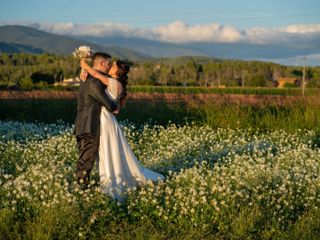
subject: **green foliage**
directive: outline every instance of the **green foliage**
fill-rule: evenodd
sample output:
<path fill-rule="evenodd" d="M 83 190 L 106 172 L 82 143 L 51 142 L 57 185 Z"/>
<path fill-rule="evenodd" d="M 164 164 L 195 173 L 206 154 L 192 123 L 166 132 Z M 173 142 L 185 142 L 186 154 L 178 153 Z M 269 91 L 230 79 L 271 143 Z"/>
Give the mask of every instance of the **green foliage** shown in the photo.
<path fill-rule="evenodd" d="M 26 77 L 23 78 L 18 81 L 18 85 L 21 89 L 26 90 L 30 90 L 34 88 L 34 86 L 33 82 L 30 78 Z"/>
<path fill-rule="evenodd" d="M 294 88 L 298 87 L 296 84 L 292 83 L 285 83 L 284 86 L 286 88 Z"/>
<path fill-rule="evenodd" d="M 292 73 L 294 76 L 301 77 L 303 76 L 303 74 L 302 70 L 299 70 L 295 69 L 291 71 L 293 72 Z"/>
<path fill-rule="evenodd" d="M 36 83 L 35 86 L 36 89 L 40 89 L 43 90 L 48 89 L 48 82 L 44 81 L 40 81 Z"/>
<path fill-rule="evenodd" d="M 33 83 L 36 88 L 37 83 L 42 82 L 38 85 L 39 89 L 44 87 L 44 82 L 51 85 L 56 82 L 60 82 L 64 78 L 69 78 L 77 76 L 79 69 L 79 63 L 71 56 L 60 56 L 52 54 L 41 54 L 37 55 L 29 54 L 0 54 L 0 84 L 9 86 L 15 85 L 20 87 L 23 89 L 29 89 Z M 29 79 L 33 80 L 31 85 Z"/>
<path fill-rule="evenodd" d="M 133 62 L 129 76 L 129 85 L 175 86 L 219 86 L 223 85 L 229 87 L 272 87 L 275 81 L 280 77 L 301 77 L 301 67 L 284 66 L 274 63 L 254 61 L 226 60 L 215 59 L 200 57 L 181 57 L 177 58 L 167 58 L 146 60 Z M 79 63 L 71 56 L 62 56 L 51 54 L 0 54 L 0 85 L 18 85 L 19 81 L 24 78 L 31 78 L 34 83 L 41 81 L 47 82 L 49 85 L 55 82 L 59 82 L 65 78 L 69 78 L 77 76 L 79 69 Z M 320 67 L 308 67 L 306 73 L 306 82 L 311 82 L 310 86 L 317 86 L 320 84 L 313 84 L 320 81 Z"/>
<path fill-rule="evenodd" d="M 280 77 L 289 77 L 296 76 L 301 71 L 301 67 L 296 67 L 284 66 L 274 63 L 254 61 L 228 60 L 213 59 L 200 57 L 182 57 L 178 58 L 169 58 L 149 60 L 135 63 L 134 66 L 134 71 L 131 71 L 130 76 L 131 83 L 134 85 L 146 85 L 146 79 L 154 79 L 150 83 L 150 85 L 202 86 L 218 86 L 224 85 L 229 87 L 233 86 L 234 87 L 238 86 L 247 87 L 252 86 L 269 87 L 273 86 L 275 81 Z M 308 67 L 307 74 L 307 79 L 310 80 L 318 76 L 316 76 L 320 71 L 319 67 Z"/>
<path fill-rule="evenodd" d="M 40 72 L 36 72 L 31 74 L 31 78 L 33 82 L 33 83 L 46 82 L 49 84 L 53 84 L 55 80 L 52 74 L 44 73 Z"/>

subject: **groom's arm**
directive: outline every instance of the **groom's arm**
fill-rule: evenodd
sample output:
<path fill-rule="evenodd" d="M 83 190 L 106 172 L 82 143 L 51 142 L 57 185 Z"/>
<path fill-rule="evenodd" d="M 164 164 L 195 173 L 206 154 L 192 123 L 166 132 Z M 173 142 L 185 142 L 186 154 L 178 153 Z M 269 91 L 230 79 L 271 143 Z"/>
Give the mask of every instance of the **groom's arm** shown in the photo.
<path fill-rule="evenodd" d="M 108 111 L 113 112 L 118 108 L 117 104 L 110 99 L 108 97 L 106 93 L 105 94 L 105 89 L 104 85 L 100 82 L 100 80 L 95 79 L 91 79 L 86 81 L 90 81 L 90 91 L 89 95 L 91 96 L 101 104 L 101 105 L 106 107 Z"/>

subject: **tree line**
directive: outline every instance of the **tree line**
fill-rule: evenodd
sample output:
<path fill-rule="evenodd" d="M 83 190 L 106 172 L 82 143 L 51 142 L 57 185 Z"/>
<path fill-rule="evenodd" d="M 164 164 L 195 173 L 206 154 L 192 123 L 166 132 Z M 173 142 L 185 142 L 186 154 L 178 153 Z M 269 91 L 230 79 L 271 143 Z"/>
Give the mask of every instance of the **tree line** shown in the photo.
<path fill-rule="evenodd" d="M 214 59 L 199 57 L 180 57 L 176 58 L 170 58 L 154 59 L 136 62 L 129 62 L 131 66 L 131 70 L 129 74 L 129 85 L 136 85 L 181 86 L 209 86 L 213 87 L 217 86 L 270 87 L 275 85 L 278 77 L 289 77 L 301 79 L 303 74 L 301 66 L 286 66 L 268 62 L 236 60 Z M 79 63 L 71 56 L 63 56 L 52 54 L 29 54 L 22 53 L 18 54 L 0 54 L 0 85 L 3 87 L 14 87 L 23 89 L 40 88 L 47 87 L 55 83 L 62 82 L 64 79 L 76 77 L 79 73 Z M 307 87 L 320 87 L 320 67 L 307 67 L 306 74 Z"/>
<path fill-rule="evenodd" d="M 0 54 L 0 84 L 3 88 L 7 87 L 14 88 L 30 89 L 35 88 L 44 88 L 54 84 L 55 83 L 64 81 L 62 79 L 71 78 L 77 76 L 79 71 L 79 63 L 71 56 L 63 56 L 52 54 L 28 54 L 24 53 L 6 54 Z"/>

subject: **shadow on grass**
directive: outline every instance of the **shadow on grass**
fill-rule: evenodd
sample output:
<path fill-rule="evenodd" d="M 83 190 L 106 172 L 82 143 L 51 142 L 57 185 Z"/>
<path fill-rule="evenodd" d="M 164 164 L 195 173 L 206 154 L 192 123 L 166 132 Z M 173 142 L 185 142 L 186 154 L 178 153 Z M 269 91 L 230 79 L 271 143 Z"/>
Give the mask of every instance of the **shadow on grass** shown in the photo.
<path fill-rule="evenodd" d="M 16 99 L 0 100 L 0 101 L 0 120 L 6 120 L 30 122 L 35 122 L 54 123 L 58 120 L 61 120 L 67 123 L 74 123 L 77 110 L 77 99 Z M 168 124 L 170 122 L 178 124 L 181 124 L 187 121 L 196 120 L 196 117 L 192 117 L 192 113 L 187 108 L 186 104 L 180 102 L 170 103 L 163 101 L 148 102 L 146 101 L 132 102 L 128 101 L 118 117 L 119 121 L 128 119 L 131 123 L 140 124 L 147 122 L 164 125 Z"/>

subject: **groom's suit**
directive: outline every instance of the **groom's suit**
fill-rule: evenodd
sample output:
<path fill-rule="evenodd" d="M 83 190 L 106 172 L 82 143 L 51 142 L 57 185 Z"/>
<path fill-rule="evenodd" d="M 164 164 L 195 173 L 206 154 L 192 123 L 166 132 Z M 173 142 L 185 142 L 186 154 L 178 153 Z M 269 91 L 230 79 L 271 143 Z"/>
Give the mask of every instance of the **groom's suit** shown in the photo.
<path fill-rule="evenodd" d="M 79 183 L 83 181 L 85 187 L 89 182 L 90 174 L 95 161 L 95 159 L 98 153 L 100 132 L 100 119 L 101 105 L 111 112 L 115 111 L 117 109 L 117 105 L 107 97 L 105 92 L 106 86 L 99 80 L 90 76 L 89 76 L 87 80 L 81 83 L 78 98 L 77 116 L 75 122 L 75 133 L 77 140 L 79 151 L 79 156 L 76 176 Z"/>

